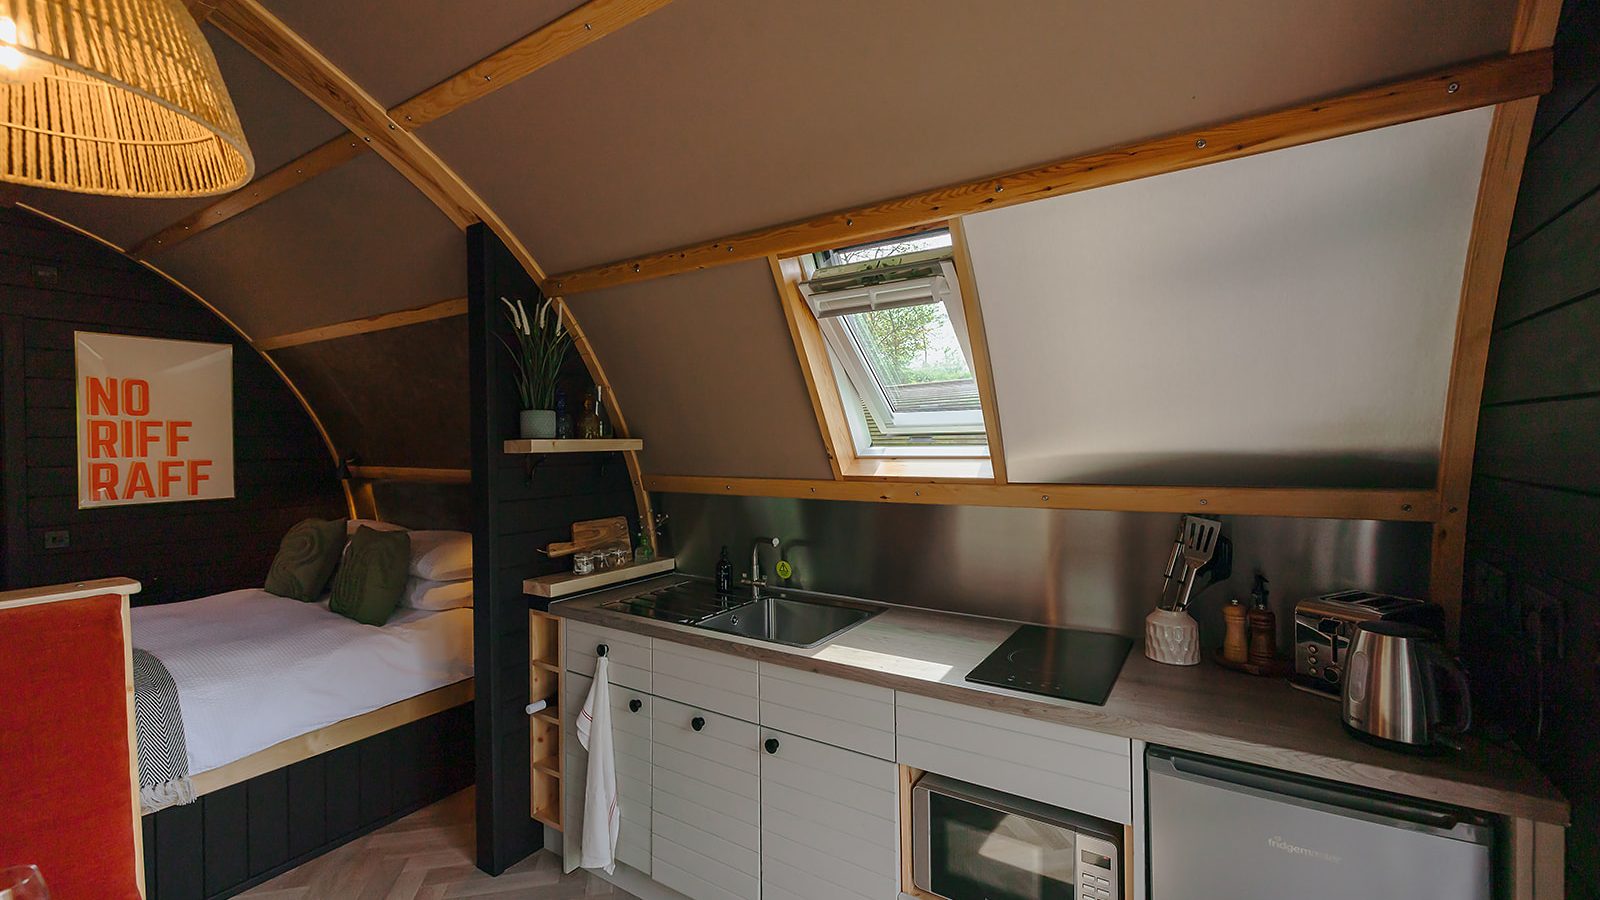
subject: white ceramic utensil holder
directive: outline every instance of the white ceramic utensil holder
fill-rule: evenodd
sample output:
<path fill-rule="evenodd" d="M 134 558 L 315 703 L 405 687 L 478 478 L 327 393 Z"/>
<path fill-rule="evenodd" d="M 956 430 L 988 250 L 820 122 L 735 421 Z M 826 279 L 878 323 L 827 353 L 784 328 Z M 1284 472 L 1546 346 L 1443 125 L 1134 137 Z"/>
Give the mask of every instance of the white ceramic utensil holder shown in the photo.
<path fill-rule="evenodd" d="M 1186 612 L 1181 611 L 1157 609 L 1147 616 L 1145 626 L 1145 656 L 1157 662 L 1172 665 L 1188 666 L 1198 664 L 1200 660 L 1198 622 Z"/>

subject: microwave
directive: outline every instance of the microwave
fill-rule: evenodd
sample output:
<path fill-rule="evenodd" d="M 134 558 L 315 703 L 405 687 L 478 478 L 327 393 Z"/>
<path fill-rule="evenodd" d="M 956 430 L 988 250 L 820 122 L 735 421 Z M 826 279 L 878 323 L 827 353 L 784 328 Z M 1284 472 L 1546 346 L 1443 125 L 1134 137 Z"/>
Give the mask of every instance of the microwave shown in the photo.
<path fill-rule="evenodd" d="M 1122 866 L 1123 826 L 939 775 L 924 775 L 912 788 L 912 845 L 914 885 L 924 893 L 948 900 L 1121 900 L 1124 896 Z"/>

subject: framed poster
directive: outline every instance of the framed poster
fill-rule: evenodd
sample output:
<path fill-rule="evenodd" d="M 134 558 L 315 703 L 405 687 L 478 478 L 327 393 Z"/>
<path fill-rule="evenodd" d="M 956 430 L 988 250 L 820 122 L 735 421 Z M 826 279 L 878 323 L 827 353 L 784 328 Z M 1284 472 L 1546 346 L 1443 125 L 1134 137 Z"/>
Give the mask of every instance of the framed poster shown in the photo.
<path fill-rule="evenodd" d="M 235 495 L 232 394 L 233 346 L 75 331 L 79 508 L 231 498 Z"/>

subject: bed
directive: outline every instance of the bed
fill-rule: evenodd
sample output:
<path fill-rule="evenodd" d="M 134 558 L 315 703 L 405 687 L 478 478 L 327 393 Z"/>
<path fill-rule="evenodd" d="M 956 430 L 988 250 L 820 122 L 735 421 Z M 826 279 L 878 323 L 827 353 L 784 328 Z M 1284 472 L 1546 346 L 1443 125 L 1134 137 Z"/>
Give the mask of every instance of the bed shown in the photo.
<path fill-rule="evenodd" d="M 153 897 L 226 896 L 464 785 L 471 777 L 472 608 L 430 611 L 402 607 L 382 627 L 367 626 L 330 611 L 325 603 L 306 603 L 253 588 L 178 603 L 136 608 L 131 611 L 143 803 Z M 174 778 L 157 777 L 163 755 L 183 760 Z M 155 687 L 167 681 L 165 710 Z M 232 832 L 216 833 L 214 822 L 231 823 Z"/>
<path fill-rule="evenodd" d="M 366 626 L 329 611 L 325 603 L 305 603 L 252 588 L 179 603 L 133 609 L 132 615 L 133 646 L 156 657 L 171 676 L 179 704 L 188 775 L 200 790 L 225 786 L 221 779 L 204 776 L 282 742 L 465 680 L 472 677 L 472 609 L 429 611 L 401 608 L 381 627 Z M 147 812 L 169 804 L 146 801 Z M 141 744 L 151 739 L 141 730 Z"/>

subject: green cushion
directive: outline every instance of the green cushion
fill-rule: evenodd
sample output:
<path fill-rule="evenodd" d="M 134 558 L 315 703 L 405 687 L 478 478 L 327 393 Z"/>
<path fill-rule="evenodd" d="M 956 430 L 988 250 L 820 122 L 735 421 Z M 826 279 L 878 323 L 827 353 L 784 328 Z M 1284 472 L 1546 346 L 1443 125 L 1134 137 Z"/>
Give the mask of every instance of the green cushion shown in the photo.
<path fill-rule="evenodd" d="M 270 593 L 307 602 L 317 601 L 338 565 L 345 543 L 347 525 L 345 520 L 306 519 L 293 526 L 284 536 L 267 576 L 264 587 Z"/>
<path fill-rule="evenodd" d="M 330 601 L 330 610 L 359 622 L 370 625 L 383 625 L 400 604 L 405 592 L 410 554 L 410 534 L 404 531 L 378 531 L 361 525 L 350 540 L 348 549 L 334 576 Z"/>

